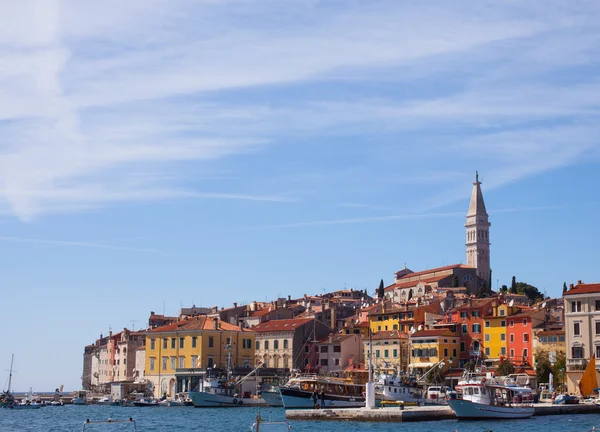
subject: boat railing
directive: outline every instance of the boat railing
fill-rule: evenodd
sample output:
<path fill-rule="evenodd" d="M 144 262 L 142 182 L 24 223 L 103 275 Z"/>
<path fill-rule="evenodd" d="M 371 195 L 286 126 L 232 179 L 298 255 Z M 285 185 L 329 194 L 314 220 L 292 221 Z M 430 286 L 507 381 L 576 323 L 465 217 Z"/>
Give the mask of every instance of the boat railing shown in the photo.
<path fill-rule="evenodd" d="M 137 426 L 135 420 L 134 421 L 131 417 L 128 419 L 112 419 L 110 418 L 106 420 L 92 420 L 88 419 L 84 422 L 82 427 L 82 431 L 85 431 L 88 425 L 95 424 L 102 424 L 123 423 L 127 423 L 132 424 L 133 429 L 131 429 L 135 432 L 137 431 Z"/>

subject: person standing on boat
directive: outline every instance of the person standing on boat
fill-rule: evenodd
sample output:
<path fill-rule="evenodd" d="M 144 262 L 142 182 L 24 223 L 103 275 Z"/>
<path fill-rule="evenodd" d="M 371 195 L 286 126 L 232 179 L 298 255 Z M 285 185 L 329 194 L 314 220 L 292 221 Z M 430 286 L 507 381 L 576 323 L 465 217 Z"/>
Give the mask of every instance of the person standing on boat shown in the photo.
<path fill-rule="evenodd" d="M 325 393 L 323 389 L 321 389 L 320 396 L 320 403 L 321 409 L 324 409 L 325 407 Z"/>
<path fill-rule="evenodd" d="M 317 395 L 316 390 L 314 391 L 313 392 L 311 396 L 312 401 L 313 399 L 313 409 L 316 409 L 317 399 Z"/>

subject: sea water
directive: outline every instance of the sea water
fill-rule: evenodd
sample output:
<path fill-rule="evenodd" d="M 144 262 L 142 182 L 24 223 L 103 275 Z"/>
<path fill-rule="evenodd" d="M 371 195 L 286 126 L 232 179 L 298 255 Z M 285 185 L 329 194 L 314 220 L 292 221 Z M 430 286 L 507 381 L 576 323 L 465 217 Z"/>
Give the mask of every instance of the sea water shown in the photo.
<path fill-rule="evenodd" d="M 0 409 L 0 432 L 27 431 L 46 432 L 81 431 L 85 420 L 127 419 L 131 417 L 136 421 L 138 432 L 161 431 L 186 431 L 226 432 L 249 431 L 256 418 L 259 408 L 217 408 L 201 409 L 190 407 L 142 407 L 78 406 L 66 405 L 55 407 L 49 406 L 33 410 L 18 410 Z M 600 415 L 588 414 L 586 415 L 562 415 L 535 417 L 524 420 L 500 421 L 464 421 L 454 420 L 408 423 L 374 423 L 339 421 L 291 421 L 292 432 L 349 432 L 356 431 L 399 432 L 425 432 L 429 431 L 442 432 L 582 432 L 595 428 L 600 430 Z M 114 424 L 91 424 L 86 427 L 86 431 L 94 432 L 133 431 L 131 424 Z M 260 408 L 260 414 L 264 421 L 280 421 L 285 419 L 285 410 L 281 408 Z"/>

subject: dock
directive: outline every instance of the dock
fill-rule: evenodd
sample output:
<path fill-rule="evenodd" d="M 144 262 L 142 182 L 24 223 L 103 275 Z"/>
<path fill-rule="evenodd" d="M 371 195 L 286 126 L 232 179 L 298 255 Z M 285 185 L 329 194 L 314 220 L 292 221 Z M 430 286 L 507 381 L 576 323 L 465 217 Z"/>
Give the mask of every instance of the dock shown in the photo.
<path fill-rule="evenodd" d="M 291 420 L 336 420 L 370 422 L 413 422 L 457 419 L 448 405 L 430 405 L 425 406 L 390 407 L 370 409 L 365 408 L 343 409 L 319 409 L 297 410 L 286 410 L 286 419 Z M 535 410 L 534 416 L 577 414 L 600 414 L 600 406 L 585 403 L 585 404 L 562 405 L 540 404 L 534 404 Z"/>

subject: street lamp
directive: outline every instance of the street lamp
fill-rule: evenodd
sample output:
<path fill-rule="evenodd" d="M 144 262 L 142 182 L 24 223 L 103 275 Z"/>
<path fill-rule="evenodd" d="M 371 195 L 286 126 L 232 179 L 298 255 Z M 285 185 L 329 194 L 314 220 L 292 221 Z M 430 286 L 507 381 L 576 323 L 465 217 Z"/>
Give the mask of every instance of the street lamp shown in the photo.
<path fill-rule="evenodd" d="M 453 382 L 452 369 L 453 357 L 449 357 L 449 362 L 450 366 L 449 370 L 450 378 L 450 389 L 452 392 L 453 388 Z"/>

